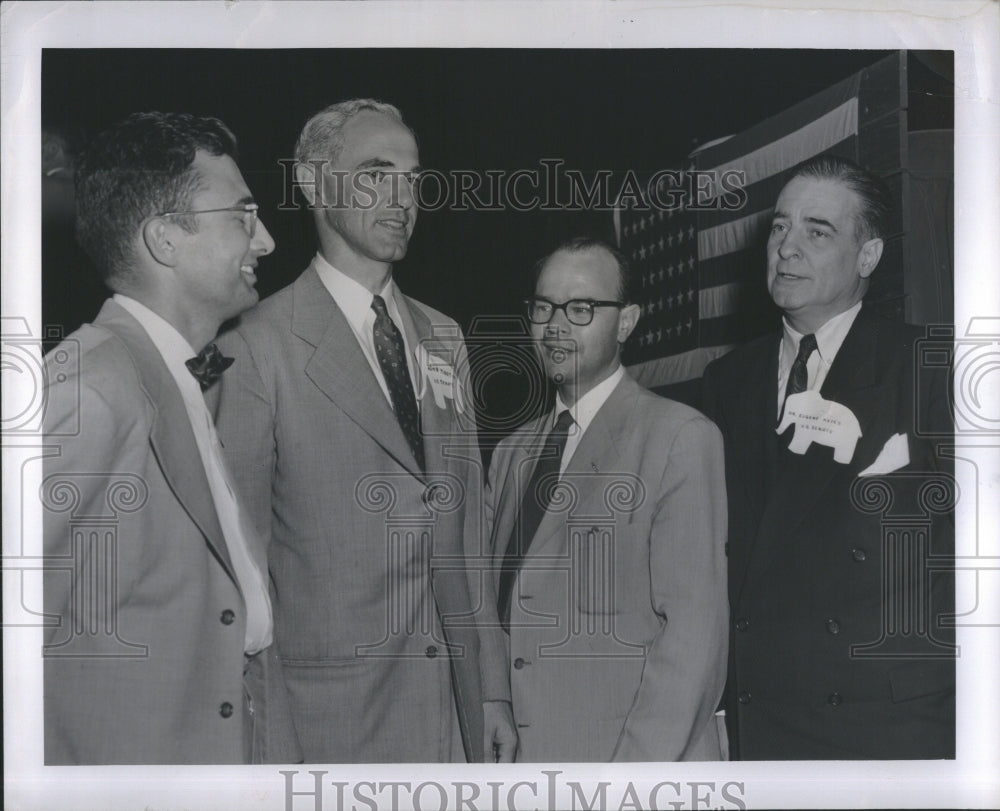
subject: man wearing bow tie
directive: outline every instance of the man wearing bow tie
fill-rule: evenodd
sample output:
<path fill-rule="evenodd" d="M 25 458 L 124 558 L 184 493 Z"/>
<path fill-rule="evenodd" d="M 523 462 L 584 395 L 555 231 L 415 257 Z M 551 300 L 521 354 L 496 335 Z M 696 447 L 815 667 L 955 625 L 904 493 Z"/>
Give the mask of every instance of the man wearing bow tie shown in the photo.
<path fill-rule="evenodd" d="M 945 378 L 916 374 L 914 349 L 921 330 L 878 317 L 862 303 L 888 236 L 889 192 L 873 174 L 842 158 L 820 156 L 793 168 L 775 206 L 768 245 L 767 287 L 784 315 L 782 331 L 739 348 L 708 366 L 704 375 L 703 404 L 725 438 L 729 507 L 729 579 L 732 621 L 727 716 L 734 755 L 742 759 L 948 758 L 955 754 L 953 631 L 946 626 L 955 606 L 952 575 L 953 533 L 950 467 L 918 429 L 917 415 L 937 433 L 951 430 Z"/>
<path fill-rule="evenodd" d="M 47 764 L 206 763 L 286 762 L 298 757 L 278 661 L 272 654 L 272 614 L 266 576 L 265 544 L 244 513 L 201 392 L 227 363 L 209 343 L 223 322 L 256 303 L 256 262 L 275 247 L 235 161 L 236 139 L 220 120 L 181 114 L 144 113 L 131 116 L 97 136 L 84 157 L 77 176 L 78 237 L 114 293 L 92 324 L 85 325 L 49 354 L 44 429 L 56 452 L 47 458 L 43 486 L 46 614 L 58 620 L 45 631 L 45 756 Z M 79 352 L 79 374 L 59 374 L 61 356 Z"/>
<path fill-rule="evenodd" d="M 518 761 L 576 762 L 718 760 L 725 756 L 725 732 L 714 716 L 725 682 L 727 610 L 724 547 L 726 523 L 722 441 L 714 425 L 695 410 L 645 391 L 627 375 L 620 362 L 620 349 L 637 323 L 639 306 L 629 303 L 627 260 L 603 242 L 581 237 L 562 246 L 539 264 L 535 293 L 526 306 L 541 363 L 557 391 L 554 411 L 522 427 L 498 446 L 491 463 L 486 503 L 491 533 L 499 617 L 508 635 L 511 691 L 519 739 Z"/>
<path fill-rule="evenodd" d="M 413 184 L 420 167 L 415 137 L 394 106 L 363 98 L 334 104 L 307 121 L 296 147 L 296 180 L 308 200 L 317 231 L 319 252 L 297 281 L 251 310 L 219 344 L 238 361 L 222 383 L 217 413 L 220 433 L 258 528 L 272 537 L 268 560 L 275 589 L 275 638 L 283 659 L 296 724 L 307 762 L 444 762 L 512 759 L 515 739 L 493 599 L 485 598 L 478 574 L 466 571 L 466 558 L 480 557 L 479 505 L 481 472 L 472 407 L 464 386 L 467 354 L 456 322 L 402 293 L 393 278 L 393 264 L 404 258 L 418 216 Z"/>

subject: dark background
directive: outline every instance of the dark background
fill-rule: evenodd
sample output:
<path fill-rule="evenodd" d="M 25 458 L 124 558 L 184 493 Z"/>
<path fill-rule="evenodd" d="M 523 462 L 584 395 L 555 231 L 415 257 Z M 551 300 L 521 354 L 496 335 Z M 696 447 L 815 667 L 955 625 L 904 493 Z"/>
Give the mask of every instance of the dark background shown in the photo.
<path fill-rule="evenodd" d="M 585 50 L 431 49 L 223 50 L 47 49 L 42 57 L 42 128 L 64 135 L 71 151 L 89 136 L 131 112 L 158 109 L 218 116 L 232 128 L 240 142 L 240 165 L 278 248 L 260 264 L 258 289 L 263 297 L 290 283 L 305 268 L 316 248 L 308 211 L 277 209 L 288 192 L 279 159 L 290 159 L 297 134 L 310 114 L 337 100 L 369 96 L 396 104 L 419 138 L 422 166 L 443 171 L 541 169 L 540 159 L 557 159 L 587 175 L 599 169 L 648 171 L 679 166 L 694 147 L 747 128 L 888 55 L 886 51 L 802 50 Z M 604 211 L 517 212 L 509 208 L 502 211 L 422 211 L 406 258 L 394 272 L 403 291 L 455 317 L 468 333 L 475 317 L 519 314 L 520 300 L 530 292 L 532 263 L 563 239 L 583 232 L 614 240 L 611 213 Z M 43 230 L 43 323 L 65 334 L 93 316 L 105 295 L 57 217 L 46 218 Z M 910 58 L 911 86 L 924 88 L 910 97 L 910 129 L 952 127 L 951 53 L 931 51 Z M 517 376 L 497 375 L 487 383 L 485 410 L 503 414 L 519 401 Z"/>

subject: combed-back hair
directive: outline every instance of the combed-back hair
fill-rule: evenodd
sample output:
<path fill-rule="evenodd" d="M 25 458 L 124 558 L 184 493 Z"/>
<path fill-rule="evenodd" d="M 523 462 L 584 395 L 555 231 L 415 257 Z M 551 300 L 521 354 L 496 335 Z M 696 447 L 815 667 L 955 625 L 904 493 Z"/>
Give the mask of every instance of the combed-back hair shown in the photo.
<path fill-rule="evenodd" d="M 888 189 L 883 181 L 871 172 L 850 160 L 835 155 L 818 155 L 803 162 L 794 167 L 790 180 L 799 177 L 804 177 L 841 182 L 857 194 L 860 200 L 860 208 L 855 221 L 857 239 L 863 241 L 874 238 L 883 238 L 886 234 L 891 206 L 891 199 Z"/>
<path fill-rule="evenodd" d="M 605 250 L 613 257 L 616 262 L 619 274 L 618 300 L 626 304 L 631 303 L 631 284 L 630 280 L 631 272 L 628 260 L 623 253 L 604 240 L 595 237 L 585 236 L 576 236 L 562 243 L 549 253 L 536 262 L 533 269 L 533 275 L 536 286 L 539 277 L 546 264 L 556 254 L 560 252 L 578 252 L 598 248 Z"/>
<path fill-rule="evenodd" d="M 333 104 L 314 114 L 305 124 L 295 145 L 295 160 L 300 163 L 312 160 L 323 160 L 335 162 L 343 146 L 343 128 L 354 117 L 364 111 L 371 111 L 387 115 L 395 119 L 408 128 L 399 109 L 391 104 L 373 99 L 350 99 Z"/>

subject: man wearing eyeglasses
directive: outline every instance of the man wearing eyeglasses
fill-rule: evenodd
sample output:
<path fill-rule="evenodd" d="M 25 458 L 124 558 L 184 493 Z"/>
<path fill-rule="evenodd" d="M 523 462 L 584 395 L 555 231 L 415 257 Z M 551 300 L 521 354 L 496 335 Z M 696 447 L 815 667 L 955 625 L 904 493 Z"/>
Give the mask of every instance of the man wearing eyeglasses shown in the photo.
<path fill-rule="evenodd" d="M 555 408 L 545 416 L 522 427 L 499 445 L 492 459 L 486 498 L 500 620 L 509 637 L 510 684 L 519 740 L 518 760 L 561 762 L 715 760 L 725 757 L 725 733 L 714 715 L 725 681 L 728 616 L 725 567 L 726 501 L 721 438 L 715 426 L 693 409 L 650 393 L 634 382 L 620 364 L 621 347 L 638 322 L 639 308 L 629 300 L 627 260 L 599 240 L 578 237 L 539 262 L 534 296 L 525 303 L 539 359 L 556 389 Z"/>
<path fill-rule="evenodd" d="M 318 253 L 300 278 L 249 313 L 219 342 L 238 362 L 222 385 L 218 413 L 220 433 L 260 530 L 271 534 L 270 567 L 275 589 L 276 640 L 282 654 L 297 728 L 307 762 L 437 762 L 511 760 L 515 741 L 499 627 L 476 627 L 477 610 L 496 603 L 479 595 L 479 578 L 465 572 L 466 556 L 480 557 L 481 466 L 471 405 L 465 392 L 466 354 L 460 330 L 453 320 L 402 293 L 393 278 L 394 263 L 404 258 L 418 215 L 411 183 L 420 167 L 416 139 L 395 106 L 362 98 L 333 104 L 306 123 L 296 147 L 297 181 L 309 201 L 318 235 Z"/>
<path fill-rule="evenodd" d="M 113 293 L 92 324 L 85 325 L 47 355 L 45 439 L 56 451 L 45 459 L 43 486 L 46 615 L 44 661 L 45 760 L 47 764 L 115 764 L 287 762 L 300 759 L 274 648 L 264 542 L 244 514 L 202 393 L 226 364 L 210 342 L 223 322 L 254 304 L 257 261 L 275 248 L 234 159 L 236 138 L 220 120 L 182 114 L 136 113 L 95 137 L 77 173 L 77 235 Z"/>

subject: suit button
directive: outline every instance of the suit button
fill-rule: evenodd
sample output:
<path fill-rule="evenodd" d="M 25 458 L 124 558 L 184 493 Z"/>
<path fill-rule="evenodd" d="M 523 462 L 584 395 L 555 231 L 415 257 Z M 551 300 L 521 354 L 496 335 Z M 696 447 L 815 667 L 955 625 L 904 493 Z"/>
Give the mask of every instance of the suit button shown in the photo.
<path fill-rule="evenodd" d="M 425 648 L 425 655 L 429 658 L 435 658 L 437 655 L 438 650 L 437 650 L 436 646 L 432 645 Z"/>
<path fill-rule="evenodd" d="M 741 691 L 738 695 L 737 699 L 739 704 L 744 705 L 748 705 L 751 701 L 751 693 L 748 691 Z"/>
<path fill-rule="evenodd" d="M 857 562 L 863 562 L 867 559 L 867 554 L 865 549 L 858 547 L 852 548 L 852 555 L 853 559 Z"/>
<path fill-rule="evenodd" d="M 834 619 L 828 619 L 826 622 L 826 626 L 827 630 L 830 634 L 835 635 L 839 633 L 841 629 L 840 623 Z"/>
<path fill-rule="evenodd" d="M 226 719 L 230 718 L 233 714 L 234 709 L 232 704 L 228 702 L 223 702 L 220 706 L 219 712 L 220 716 Z"/>
<path fill-rule="evenodd" d="M 235 619 L 235 615 L 233 611 L 228 608 L 221 613 L 220 617 L 220 621 L 225 625 L 231 625 Z"/>
<path fill-rule="evenodd" d="M 750 626 L 750 621 L 746 618 L 741 618 L 736 621 L 735 626 L 738 631 L 744 632 L 748 630 Z"/>
<path fill-rule="evenodd" d="M 839 693 L 835 692 L 828 696 L 827 701 L 828 704 L 835 707 L 840 705 L 843 701 L 842 697 Z"/>
<path fill-rule="evenodd" d="M 513 667 L 518 670 L 522 669 L 526 664 L 522 657 L 517 657 L 513 663 Z"/>

